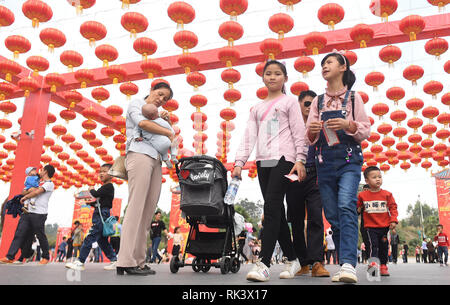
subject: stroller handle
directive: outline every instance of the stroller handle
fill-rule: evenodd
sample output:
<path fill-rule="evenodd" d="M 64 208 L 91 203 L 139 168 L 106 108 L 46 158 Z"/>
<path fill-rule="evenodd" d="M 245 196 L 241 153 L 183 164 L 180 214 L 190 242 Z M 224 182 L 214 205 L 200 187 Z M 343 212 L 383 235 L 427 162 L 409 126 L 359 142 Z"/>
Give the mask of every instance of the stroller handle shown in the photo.
<path fill-rule="evenodd" d="M 180 170 L 179 169 L 185 161 L 201 161 L 203 160 L 212 162 L 220 164 L 219 166 L 223 169 L 226 174 L 227 170 L 223 164 L 222 162 L 215 158 L 205 155 L 197 155 L 199 156 L 185 157 L 180 159 L 175 165 L 175 167 L 177 175 L 178 175 Z"/>

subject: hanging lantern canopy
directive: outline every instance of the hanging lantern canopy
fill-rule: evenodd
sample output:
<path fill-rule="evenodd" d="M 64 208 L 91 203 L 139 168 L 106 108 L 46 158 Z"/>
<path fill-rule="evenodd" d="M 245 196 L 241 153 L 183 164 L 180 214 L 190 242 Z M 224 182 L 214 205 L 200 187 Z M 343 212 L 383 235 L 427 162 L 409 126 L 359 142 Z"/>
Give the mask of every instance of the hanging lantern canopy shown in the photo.
<path fill-rule="evenodd" d="M 46 22 L 52 18 L 53 14 L 52 10 L 50 6 L 44 2 L 39 0 L 27 0 L 22 6 L 22 11 L 25 16 L 32 21 L 32 27 L 36 29 L 39 25 L 39 23 Z"/>
<path fill-rule="evenodd" d="M 436 57 L 436 59 L 440 59 L 440 56 L 448 50 L 448 43 L 445 39 L 437 37 L 435 37 L 427 42 L 425 45 L 425 51 L 429 54 Z"/>
<path fill-rule="evenodd" d="M 296 95 L 297 97 L 302 91 L 306 91 L 309 90 L 309 87 L 306 83 L 302 82 L 296 82 L 292 84 L 290 88 L 292 94 Z M 266 88 L 265 86 L 264 88 Z"/>
<path fill-rule="evenodd" d="M 135 4 L 141 1 L 142 0 L 120 0 L 122 3 L 122 9 L 128 9 L 130 5 L 131 4 Z"/>
<path fill-rule="evenodd" d="M 110 97 L 109 91 L 106 89 L 102 87 L 100 87 L 93 89 L 91 92 L 91 96 L 99 103 L 106 100 Z"/>
<path fill-rule="evenodd" d="M 358 24 L 351 29 L 350 36 L 351 38 L 354 42 L 359 44 L 360 48 L 366 48 L 367 46 L 371 41 L 373 39 L 374 33 L 373 29 L 368 25 L 364 24 Z"/>
<path fill-rule="evenodd" d="M 240 57 L 240 55 L 239 51 L 232 47 L 227 46 L 219 50 L 218 55 L 219 60 L 223 62 L 226 66 L 226 67 L 230 68 L 239 61 Z"/>
<path fill-rule="evenodd" d="M 73 112 L 75 111 L 69 109 L 65 109 L 60 112 L 60 117 L 65 120 L 68 125 L 69 121 L 74 120 L 76 117 L 76 112 Z"/>
<path fill-rule="evenodd" d="M 70 72 L 74 69 L 72 68 L 81 66 L 83 62 L 83 58 L 81 54 L 75 51 L 69 50 L 67 50 L 62 52 L 60 56 L 60 60 L 63 65 L 67 66 Z"/>
<path fill-rule="evenodd" d="M 262 87 L 257 90 L 256 94 L 259 99 L 264 100 L 266 97 L 267 99 L 268 93 L 268 88 L 266 87 Z M 291 88 L 292 90 L 292 87 Z"/>
<path fill-rule="evenodd" d="M 122 83 L 119 88 L 121 92 L 122 93 L 127 96 L 128 101 L 129 100 L 133 94 L 134 95 L 137 94 L 139 90 L 138 86 L 131 82 L 125 82 L 127 83 Z"/>
<path fill-rule="evenodd" d="M 184 28 L 184 24 L 188 24 L 192 22 L 194 20 L 195 16 L 195 11 L 193 7 L 187 3 L 183 1 L 177 1 L 170 4 L 167 10 L 168 15 L 171 20 L 177 23 L 177 28 L 181 28 L 182 29 Z"/>
<path fill-rule="evenodd" d="M 0 83 L 0 101 L 2 101 L 9 98 L 10 94 L 11 96 L 15 90 L 15 86 L 7 82 L 4 82 Z"/>
<path fill-rule="evenodd" d="M 228 84 L 229 88 L 229 89 L 233 89 L 234 84 L 238 82 L 240 80 L 241 76 L 240 72 L 234 69 L 230 68 L 229 69 L 225 69 L 221 74 L 221 77 L 224 82 Z"/>
<path fill-rule="evenodd" d="M 18 81 L 17 86 L 21 88 L 21 89 L 25 91 L 24 96 L 27 97 L 28 97 L 30 93 L 37 91 L 39 88 L 40 87 L 38 82 L 33 78 L 29 77 L 25 78 L 23 78 Z"/>
<path fill-rule="evenodd" d="M 248 1 L 246 0 L 220 0 L 220 7 L 223 12 L 228 15 L 230 15 L 231 20 L 236 20 L 238 16 L 242 14 L 247 10 L 248 6 Z"/>
<path fill-rule="evenodd" d="M 115 118 L 122 115 L 123 114 L 123 110 L 120 106 L 114 105 L 112 105 L 106 108 L 106 113 L 111 116 L 114 121 L 115 119 Z"/>
<path fill-rule="evenodd" d="M 80 93 L 74 90 L 70 91 L 65 92 L 64 97 L 64 98 L 68 104 L 69 109 L 70 108 L 74 108 L 76 104 L 80 103 L 82 101 L 83 97 Z"/>
<path fill-rule="evenodd" d="M 388 22 L 388 16 L 392 15 L 397 9 L 398 5 L 397 0 L 371 0 L 369 7 L 369 8 L 373 15 L 377 16 L 382 18 L 382 21 Z"/>
<path fill-rule="evenodd" d="M 195 55 L 187 53 L 183 53 L 185 54 L 181 54 L 178 58 L 177 61 L 180 66 L 184 68 L 185 72 L 185 74 L 189 74 L 191 71 L 195 71 L 199 65 L 200 63 L 198 59 Z"/>
<path fill-rule="evenodd" d="M 346 50 L 344 54 L 344 55 L 348 60 L 350 64 L 350 66 L 354 65 L 357 61 L 357 56 L 355 52 L 348 50 Z"/>
<path fill-rule="evenodd" d="M 403 77 L 408 80 L 412 82 L 412 85 L 417 85 L 417 80 L 421 78 L 424 74 L 424 70 L 422 67 L 415 65 L 411 65 L 404 69 L 403 73 Z"/>
<path fill-rule="evenodd" d="M 8 36 L 5 40 L 5 45 L 6 47 L 9 51 L 13 52 L 13 59 L 17 59 L 20 53 L 24 53 L 28 52 L 31 48 L 31 44 L 29 40 L 26 38 L 22 36 L 18 35 L 10 35 L 12 36 Z"/>
<path fill-rule="evenodd" d="M 283 49 L 283 47 L 280 41 L 276 39 L 270 38 L 268 38 L 261 42 L 260 47 L 261 52 L 265 55 L 265 57 L 271 60 L 275 59 L 277 55 L 281 53 Z"/>
<path fill-rule="evenodd" d="M 82 14 L 83 10 L 83 9 L 87 9 L 92 7 L 96 2 L 96 0 L 68 0 L 69 4 L 75 7 L 76 7 L 76 11 L 78 15 Z"/>
<path fill-rule="evenodd" d="M 197 90 L 198 88 L 206 83 L 206 78 L 202 73 L 198 72 L 191 72 L 191 73 L 187 75 L 186 79 L 188 84 L 189 84 L 194 87 L 194 90 Z"/>
<path fill-rule="evenodd" d="M 62 76 L 58 73 L 50 73 L 46 75 L 44 79 L 46 84 L 50 86 L 51 86 L 50 91 L 50 92 L 55 93 L 57 88 L 62 86 L 65 84 L 65 80 L 63 76 Z"/>
<path fill-rule="evenodd" d="M 80 32 L 81 34 L 84 38 L 89 40 L 89 45 L 91 46 L 95 46 L 95 42 L 101 40 L 106 37 L 107 31 L 106 27 L 102 24 L 98 22 L 94 21 L 85 21 L 80 27 Z"/>
<path fill-rule="evenodd" d="M 13 12 L 4 6 L 0 6 L 0 28 L 3 27 L 10 26 L 15 20 L 15 18 Z"/>
<path fill-rule="evenodd" d="M 416 15 L 411 15 L 404 18 L 400 21 L 399 28 L 404 34 L 409 36 L 410 41 L 415 41 L 417 36 L 417 34 L 421 33 L 425 27 L 425 21 L 422 16 Z"/>
<path fill-rule="evenodd" d="M 207 99 L 205 96 L 201 95 L 193 95 L 190 99 L 190 104 L 195 107 L 196 107 L 196 111 L 199 112 L 201 107 L 204 107 L 207 103 Z"/>
<path fill-rule="evenodd" d="M 378 86 L 382 84 L 383 83 L 385 78 L 382 72 L 370 72 L 370 73 L 366 75 L 365 80 L 366 84 L 373 87 L 373 91 L 375 92 L 378 90 Z"/>
<path fill-rule="evenodd" d="M 125 29 L 130 32 L 130 37 L 132 38 L 136 38 L 137 34 L 137 33 L 141 33 L 147 30 L 148 26 L 148 22 L 147 18 L 143 15 L 139 13 L 135 12 L 128 12 L 123 15 L 121 19 L 121 23 L 124 28 Z"/>
<path fill-rule="evenodd" d="M 327 42 L 327 41 L 326 37 L 322 34 L 318 32 L 312 32 L 308 34 L 304 38 L 303 42 L 307 49 L 311 51 L 313 55 L 318 55 L 320 50 L 324 48 L 326 46 Z"/>
<path fill-rule="evenodd" d="M 153 79 L 153 78 L 161 73 L 162 67 L 159 61 L 160 60 L 152 59 L 148 59 L 144 61 L 143 61 L 140 66 L 142 71 L 147 74 L 147 75 L 149 79 Z"/>
<path fill-rule="evenodd" d="M 294 21 L 292 17 L 287 14 L 283 13 L 279 13 L 272 15 L 269 19 L 268 24 L 271 31 L 279 35 L 277 39 L 282 40 L 283 39 L 285 34 L 291 31 L 294 25 Z"/>
<path fill-rule="evenodd" d="M 77 70 L 74 74 L 75 79 L 81 84 L 81 88 L 86 88 L 88 83 L 89 83 L 93 82 L 95 77 L 93 72 L 91 70 L 87 69 L 79 69 L 81 70 Z"/>
<path fill-rule="evenodd" d="M 118 57 L 118 52 L 116 48 L 112 46 L 107 44 L 102 44 L 104 45 L 97 46 L 95 50 L 95 54 L 103 63 L 103 67 L 107 67 L 109 66 L 109 62 L 115 61 Z"/>
<path fill-rule="evenodd" d="M 239 40 L 243 35 L 244 31 L 242 25 L 241 26 L 238 22 L 232 21 L 227 21 L 223 23 L 220 26 L 218 31 L 220 36 L 224 39 L 228 41 L 228 46 L 232 47 L 233 45 L 234 47 L 234 41 Z"/>
<path fill-rule="evenodd" d="M 335 3 L 329 3 L 322 6 L 321 7 L 318 12 L 318 18 L 323 24 L 328 25 L 328 28 L 334 30 L 335 25 L 342 21 L 345 15 L 345 12 L 343 8 L 339 5 Z"/>
<path fill-rule="evenodd" d="M 107 68 L 106 69 L 106 73 L 109 79 L 110 78 L 113 82 L 113 84 L 116 84 L 125 80 L 127 76 L 127 72 L 126 71 L 122 66 L 118 65 L 112 65 Z"/>
<path fill-rule="evenodd" d="M 439 115 L 439 111 L 436 107 L 430 106 L 428 106 L 422 110 L 422 115 L 430 120 L 430 123 L 432 123 L 434 118 L 438 116 Z"/>
<path fill-rule="evenodd" d="M 406 107 L 410 110 L 414 112 L 414 115 L 417 115 L 417 111 L 423 108 L 424 104 L 424 102 L 420 99 L 416 98 L 412 98 L 406 102 Z"/>
<path fill-rule="evenodd" d="M 156 51 L 157 50 L 157 46 L 156 42 L 149 38 L 145 37 L 140 37 L 135 40 L 133 44 L 133 49 L 138 53 L 142 55 L 143 59 L 143 60 L 147 60 L 147 57 L 153 55 Z"/>
<path fill-rule="evenodd" d="M 294 5 L 302 1 L 300 0 L 278 0 L 279 3 L 286 5 L 286 8 L 289 12 L 289 10 L 293 11 L 294 7 Z"/>
<path fill-rule="evenodd" d="M 382 61 L 388 63 L 389 67 L 393 67 L 394 62 L 398 61 L 401 57 L 402 53 L 400 49 L 397 46 L 389 45 L 382 48 L 379 53 L 379 56 Z"/>
<path fill-rule="evenodd" d="M 408 120 L 407 125 L 408 127 L 414 129 L 414 132 L 417 132 L 418 128 L 420 128 L 423 124 L 423 120 L 419 118 L 413 118 Z"/>
<path fill-rule="evenodd" d="M 29 68 L 33 70 L 33 76 L 36 76 L 40 72 L 46 71 L 49 67 L 49 61 L 43 57 L 41 56 L 31 56 L 27 58 L 26 63 Z"/>
<path fill-rule="evenodd" d="M 386 97 L 391 100 L 394 101 L 394 105 L 398 106 L 398 101 L 404 98 L 405 96 L 405 92 L 403 88 L 399 87 L 391 87 L 393 88 L 389 88 L 386 92 Z"/>
<path fill-rule="evenodd" d="M 424 86 L 423 89 L 424 92 L 431 95 L 433 99 L 437 99 L 437 94 L 439 94 L 443 89 L 443 85 L 441 82 L 432 80 L 432 81 L 427 82 Z"/>
<path fill-rule="evenodd" d="M 315 64 L 314 60 L 310 57 L 306 56 L 301 56 L 303 57 L 299 57 L 294 63 L 294 66 L 295 70 L 303 74 L 303 77 L 307 77 L 308 72 L 310 72 L 314 69 L 315 65 Z"/>
<path fill-rule="evenodd" d="M 180 31 L 179 31 L 174 35 L 173 39 L 175 44 L 179 47 L 183 49 L 183 53 L 188 53 L 190 49 L 194 48 L 198 43 L 198 39 L 196 34 L 190 31 L 184 30 Z"/>
<path fill-rule="evenodd" d="M 241 99 L 241 95 L 240 91 L 239 91 L 235 89 L 229 89 L 225 91 L 224 95 L 224 99 L 229 102 L 232 104 L 230 105 L 234 105 L 235 102 Z"/>
<path fill-rule="evenodd" d="M 393 111 L 390 116 L 391 120 L 397 123 L 397 126 L 400 126 L 400 123 L 406 119 L 407 115 L 405 111 L 401 110 L 395 110 L 397 111 Z"/>
<path fill-rule="evenodd" d="M 22 71 L 22 67 L 17 63 L 14 61 L 6 59 L 7 60 L 4 60 L 0 61 L 0 72 L 1 72 L 5 74 L 5 80 L 10 82 L 12 81 L 12 77 L 17 75 L 18 74 Z"/>
<path fill-rule="evenodd" d="M 48 49 L 50 53 L 54 53 L 54 48 L 58 48 L 63 46 L 66 42 L 66 37 L 63 32 L 59 31 L 58 29 L 50 28 L 46 28 L 41 31 L 39 36 L 41 41 L 46 45 L 48 46 Z"/>

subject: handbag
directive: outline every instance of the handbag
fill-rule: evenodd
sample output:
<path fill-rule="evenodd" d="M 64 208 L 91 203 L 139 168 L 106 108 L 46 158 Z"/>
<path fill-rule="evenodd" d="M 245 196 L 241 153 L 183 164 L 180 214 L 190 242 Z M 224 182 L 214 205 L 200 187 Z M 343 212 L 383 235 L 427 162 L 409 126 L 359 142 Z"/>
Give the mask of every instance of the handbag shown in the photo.
<path fill-rule="evenodd" d="M 97 207 L 99 211 L 100 217 L 103 224 L 103 227 L 102 234 L 104 237 L 108 237 L 114 234 L 116 230 L 115 225 L 117 221 L 115 217 L 113 216 L 108 217 L 105 221 L 103 219 L 100 208 L 100 204 L 98 200 L 97 201 Z"/>
<path fill-rule="evenodd" d="M 120 179 L 127 180 L 128 180 L 127 172 L 125 166 L 125 156 L 119 156 L 119 157 L 115 159 L 114 163 L 108 172 L 109 175 Z"/>

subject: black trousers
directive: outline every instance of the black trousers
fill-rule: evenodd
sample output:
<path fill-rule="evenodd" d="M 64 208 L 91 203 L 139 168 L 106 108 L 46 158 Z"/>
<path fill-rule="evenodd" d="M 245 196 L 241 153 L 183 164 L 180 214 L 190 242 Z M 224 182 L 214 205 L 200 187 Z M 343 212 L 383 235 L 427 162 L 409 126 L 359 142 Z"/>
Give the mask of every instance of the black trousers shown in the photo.
<path fill-rule="evenodd" d="M 261 238 L 262 243 L 259 257 L 266 266 L 270 267 L 270 262 L 275 246 L 277 239 L 284 254 L 290 261 L 296 259 L 296 256 L 286 215 L 284 204 L 284 198 L 288 188 L 290 181 L 284 176 L 288 174 L 294 165 L 293 163 L 286 161 L 283 156 L 275 167 L 264 167 L 266 162 L 257 161 L 257 170 L 259 182 L 264 201 L 264 218 L 263 225 L 264 229 Z"/>
<path fill-rule="evenodd" d="M 398 244 L 391 244 L 392 252 L 391 250 L 392 258 L 393 262 L 396 263 L 397 263 L 398 253 Z"/>
<path fill-rule="evenodd" d="M 110 243 L 116 254 L 116 256 L 119 252 L 120 246 L 120 237 L 118 236 L 114 236 L 116 237 L 110 237 Z"/>
<path fill-rule="evenodd" d="M 31 213 L 22 215 L 20 219 L 12 242 L 8 251 L 7 258 L 13 260 L 17 253 L 20 248 L 23 253 L 23 257 L 27 258 L 31 256 L 30 250 L 35 234 L 39 241 L 42 252 L 42 258 L 49 260 L 49 247 L 47 238 L 45 234 L 45 222 L 47 218 L 47 214 L 38 214 Z"/>
<path fill-rule="evenodd" d="M 386 265 L 388 260 L 388 243 L 387 234 L 389 230 L 389 226 L 385 228 L 366 228 L 369 238 L 369 256 L 378 258 L 380 260 L 380 264 Z M 367 250 L 367 245 L 366 248 Z"/>
<path fill-rule="evenodd" d="M 324 229 L 322 211 L 322 204 L 320 194 L 317 183 L 317 175 L 314 168 L 307 175 L 306 179 L 301 182 L 290 182 L 286 196 L 288 221 L 292 224 L 292 229 L 294 248 L 301 265 L 304 266 L 323 261 L 323 243 L 324 237 L 323 233 Z M 307 229 L 305 240 L 305 218 L 307 212 Z"/>

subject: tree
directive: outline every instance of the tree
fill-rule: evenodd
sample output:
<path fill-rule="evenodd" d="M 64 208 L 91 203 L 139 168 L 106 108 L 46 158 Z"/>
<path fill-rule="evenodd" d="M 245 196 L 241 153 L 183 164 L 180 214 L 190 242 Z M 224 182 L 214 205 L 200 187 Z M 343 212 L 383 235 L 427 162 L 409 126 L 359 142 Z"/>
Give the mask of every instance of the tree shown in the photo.
<path fill-rule="evenodd" d="M 236 204 L 235 209 L 237 205 L 238 206 L 241 206 L 247 213 L 249 218 L 255 220 L 257 222 L 260 220 L 263 213 L 263 203 L 259 200 L 255 202 L 248 200 L 250 199 L 244 198 L 246 199 L 242 199 Z M 246 217 L 243 214 L 244 218 Z"/>
<path fill-rule="evenodd" d="M 417 227 L 421 227 L 421 214 L 420 205 L 422 205 L 422 211 L 424 223 L 427 218 L 431 216 L 435 216 L 438 217 L 438 211 L 425 203 L 418 200 L 417 200 L 414 206 L 413 207 L 410 203 L 408 206 L 407 210 L 408 216 L 406 220 L 406 224 L 412 226 Z"/>

